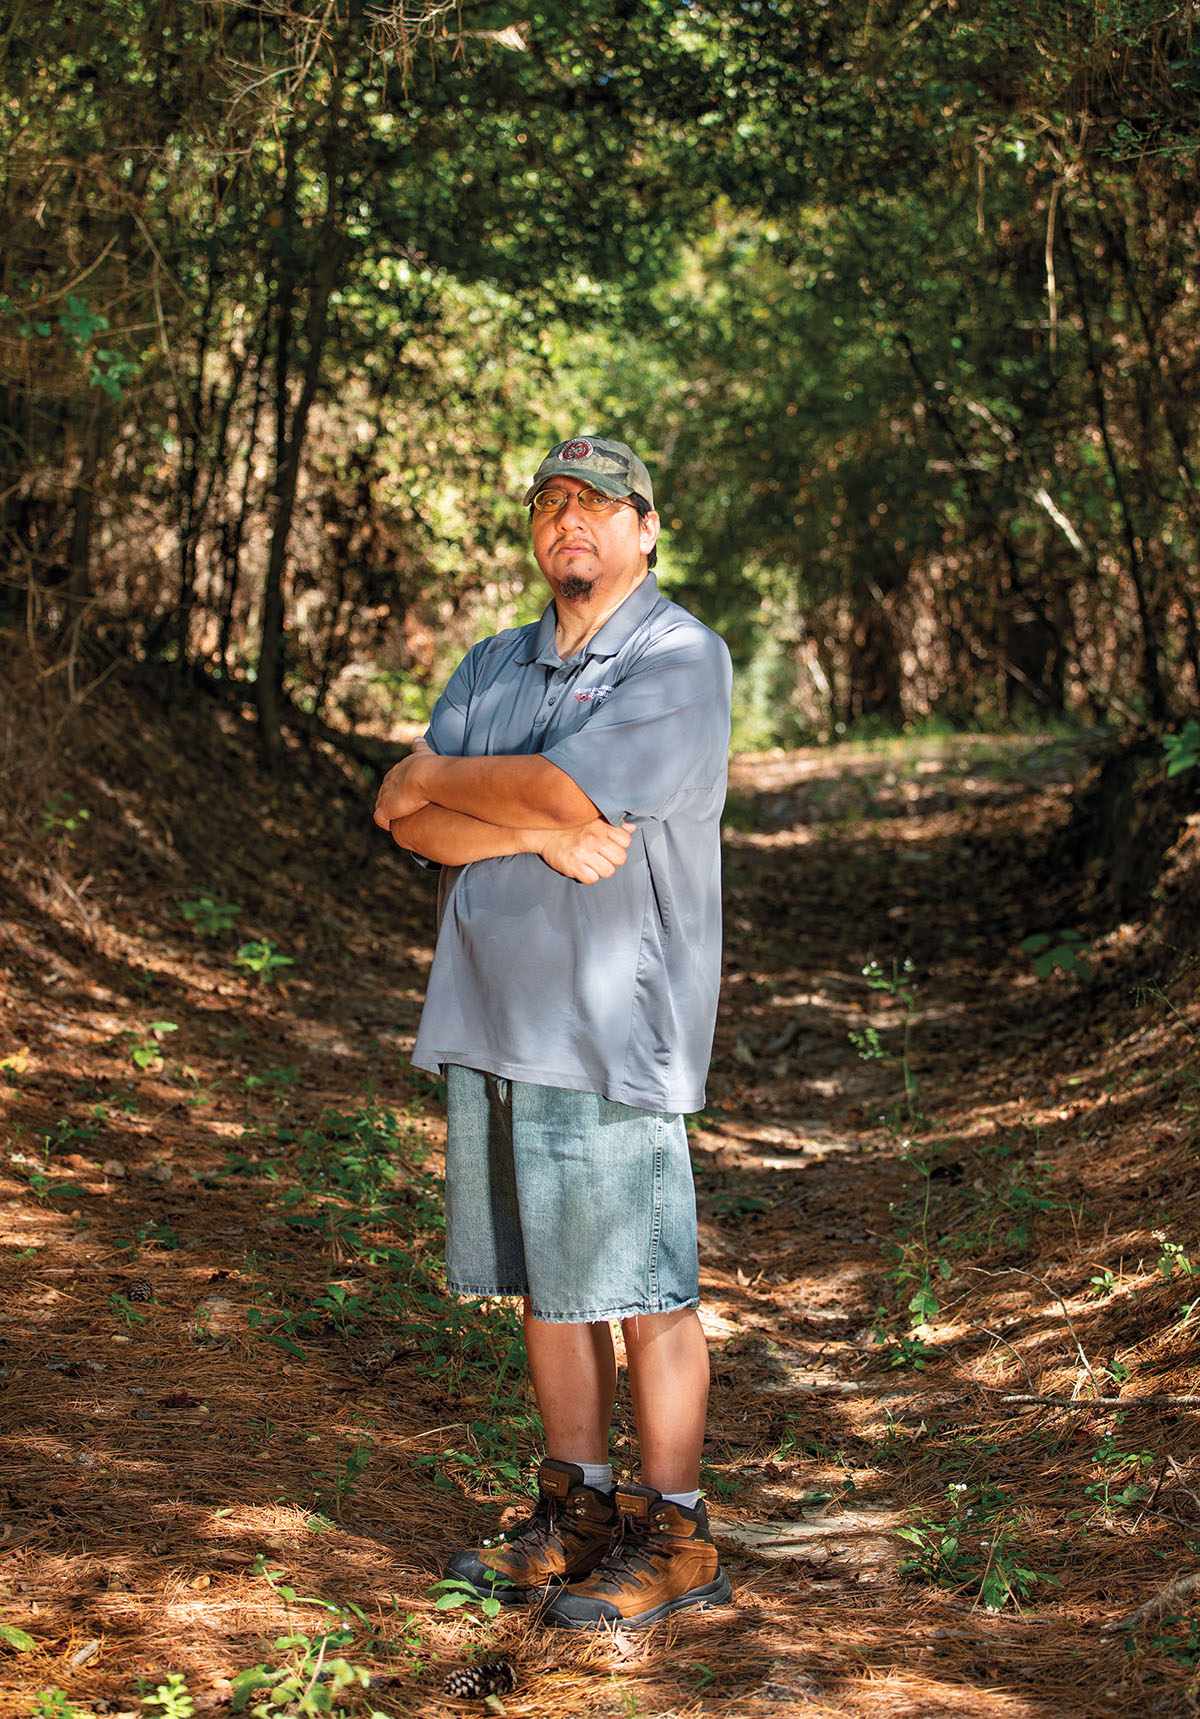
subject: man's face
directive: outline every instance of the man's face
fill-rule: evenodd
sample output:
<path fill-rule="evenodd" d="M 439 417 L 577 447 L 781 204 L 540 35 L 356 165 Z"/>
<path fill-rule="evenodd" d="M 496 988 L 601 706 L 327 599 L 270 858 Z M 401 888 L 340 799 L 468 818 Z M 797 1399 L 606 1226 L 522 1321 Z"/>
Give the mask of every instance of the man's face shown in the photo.
<path fill-rule="evenodd" d="M 645 575 L 647 558 L 657 539 L 659 520 L 653 513 L 642 519 L 631 502 L 617 502 L 601 511 L 586 510 L 578 504 L 578 495 L 598 493 L 585 481 L 556 475 L 545 484 L 541 493 L 558 493 L 566 497 L 564 504 L 552 512 L 532 511 L 532 543 L 536 561 L 556 596 L 577 604 L 608 603 L 622 600 Z"/>

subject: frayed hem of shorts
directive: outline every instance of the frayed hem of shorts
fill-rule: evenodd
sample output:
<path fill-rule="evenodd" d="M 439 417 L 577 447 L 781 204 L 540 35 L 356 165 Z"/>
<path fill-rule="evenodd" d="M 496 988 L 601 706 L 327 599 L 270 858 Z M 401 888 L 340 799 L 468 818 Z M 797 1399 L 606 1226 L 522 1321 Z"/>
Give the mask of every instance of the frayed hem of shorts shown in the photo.
<path fill-rule="evenodd" d="M 653 1306 L 643 1303 L 591 1310 L 566 1311 L 531 1308 L 531 1316 L 539 1322 L 573 1324 L 613 1322 L 697 1309 L 700 1299 L 698 1295 Z M 447 1283 L 448 1292 L 462 1299 L 485 1299 L 515 1297 L 528 1298 L 528 1291 L 526 1287 L 466 1286 L 456 1283 Z"/>
<path fill-rule="evenodd" d="M 476 1300 L 518 1298 L 525 1298 L 528 1294 L 527 1287 L 522 1284 L 507 1286 L 484 1285 L 480 1286 L 468 1285 L 453 1281 L 447 1281 L 447 1292 L 461 1300 Z"/>

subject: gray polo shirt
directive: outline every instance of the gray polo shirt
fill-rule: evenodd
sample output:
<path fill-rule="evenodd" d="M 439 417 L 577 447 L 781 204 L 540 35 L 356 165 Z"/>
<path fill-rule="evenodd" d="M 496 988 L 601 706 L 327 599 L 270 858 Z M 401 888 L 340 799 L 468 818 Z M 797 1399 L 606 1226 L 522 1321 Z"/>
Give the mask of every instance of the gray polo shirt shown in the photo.
<path fill-rule="evenodd" d="M 412 1061 L 430 1072 L 452 1062 L 513 1079 L 599 1094 L 639 1108 L 676 1113 L 702 1109 L 716 1014 L 721 951 L 720 834 L 730 732 L 731 664 L 724 641 L 660 593 L 650 574 L 579 653 L 564 664 L 556 652 L 553 603 L 537 622 L 476 644 L 459 666 L 435 708 L 427 738 L 439 755 L 542 754 L 569 775 L 614 826 L 626 819 L 637 826 L 625 864 L 610 878 L 588 885 L 566 879 L 533 854 L 483 860 L 446 873 L 437 947 Z"/>

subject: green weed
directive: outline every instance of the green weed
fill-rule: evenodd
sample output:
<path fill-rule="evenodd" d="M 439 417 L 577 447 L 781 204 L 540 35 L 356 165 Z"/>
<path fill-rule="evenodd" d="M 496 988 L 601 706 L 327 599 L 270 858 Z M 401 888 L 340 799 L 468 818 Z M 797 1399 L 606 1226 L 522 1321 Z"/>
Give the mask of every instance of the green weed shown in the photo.
<path fill-rule="evenodd" d="M 1164 1230 L 1154 1230 L 1154 1239 L 1160 1243 L 1160 1254 L 1157 1263 L 1157 1271 L 1168 1282 L 1178 1271 L 1182 1276 L 1191 1277 L 1200 1274 L 1200 1265 L 1188 1256 L 1181 1245 L 1169 1239 Z"/>
<path fill-rule="evenodd" d="M 238 949 L 234 959 L 235 965 L 243 968 L 257 977 L 260 984 L 264 986 L 279 979 L 283 970 L 296 964 L 294 958 L 279 953 L 277 945 L 268 938 L 243 943 Z"/>
<path fill-rule="evenodd" d="M 205 937 L 216 937 L 231 929 L 234 920 L 243 910 L 240 905 L 220 901 L 211 894 L 202 893 L 197 899 L 178 902 L 180 913 L 198 935 Z"/>
<path fill-rule="evenodd" d="M 91 817 L 90 809 L 72 806 L 73 797 L 68 793 L 61 793 L 52 797 L 42 809 L 41 822 L 43 830 L 54 835 L 67 846 L 73 846 L 71 839 Z"/>
<path fill-rule="evenodd" d="M 108 1308 L 128 1327 L 132 1327 L 145 1323 L 145 1317 L 121 1292 L 113 1292 L 108 1299 Z"/>
<path fill-rule="evenodd" d="M 161 1044 L 163 1039 L 179 1030 L 177 1024 L 166 1020 L 150 1022 L 144 1029 L 122 1033 L 117 1041 L 124 1045 L 128 1061 L 142 1071 L 160 1071 L 164 1066 Z"/>
<path fill-rule="evenodd" d="M 62 1689 L 56 1687 L 40 1691 L 32 1710 L 35 1719 L 80 1719 L 79 1711 Z"/>
<path fill-rule="evenodd" d="M 893 957 L 889 973 L 876 961 L 871 961 L 862 970 L 869 989 L 885 993 L 901 1005 L 901 1047 L 896 1059 L 899 1063 L 904 1093 L 902 1116 L 910 1127 L 916 1119 L 917 1084 L 911 1061 L 911 1042 L 916 1010 L 917 986 L 914 979 L 915 965 L 906 957 L 902 961 Z M 861 1032 L 851 1032 L 848 1037 L 863 1061 L 889 1061 L 889 1054 L 884 1049 L 878 1030 L 869 1025 Z"/>
<path fill-rule="evenodd" d="M 477 1606 L 487 1619 L 494 1620 L 502 1610 L 502 1602 L 491 1594 L 483 1595 L 460 1578 L 443 1578 L 426 1590 L 427 1596 L 434 1599 L 435 1609 L 440 1611 L 461 1610 L 476 1624 L 479 1620 L 471 1616 L 470 1609 Z"/>
<path fill-rule="evenodd" d="M 1194 717 L 1189 717 L 1178 734 L 1163 736 L 1162 746 L 1167 762 L 1167 773 L 1168 779 L 1200 766 L 1200 722 Z"/>
<path fill-rule="evenodd" d="M 76 1198 L 86 1195 L 86 1190 L 71 1182 L 56 1181 L 40 1171 L 33 1170 L 28 1174 L 27 1183 L 28 1190 L 37 1200 L 45 1200 L 55 1198 Z"/>
<path fill-rule="evenodd" d="M 368 1468 L 373 1448 L 372 1439 L 365 1433 L 354 1441 L 339 1467 L 327 1472 L 320 1472 L 314 1477 L 322 1484 L 318 1496 L 318 1503 L 330 1507 L 335 1518 L 340 1522 L 343 1505 L 352 1494 Z"/>
<path fill-rule="evenodd" d="M 159 1684 L 152 1694 L 141 1696 L 141 1705 L 148 1709 L 151 1719 L 191 1719 L 195 1711 L 193 1699 L 188 1691 L 185 1677 L 179 1673 L 169 1673 L 165 1681 Z M 142 1687 L 142 1680 L 138 1679 L 138 1688 Z"/>
<path fill-rule="evenodd" d="M 1054 1582 L 1054 1578 L 1023 1564 L 1019 1543 L 1022 1524 L 1010 1496 L 986 1482 L 974 1489 L 958 1481 L 946 1489 L 949 1509 L 944 1521 L 930 1514 L 921 1515 L 915 1524 L 898 1529 L 896 1534 L 914 1549 L 898 1566 L 902 1579 L 977 1595 L 985 1606 L 999 1610 L 1009 1604 L 1020 1606 L 1039 1582 Z"/>
<path fill-rule="evenodd" d="M 1074 929 L 1066 929 L 1053 933 L 1039 933 L 1028 936 L 1020 943 L 1020 950 L 1032 959 L 1036 976 L 1043 979 L 1056 971 L 1088 981 L 1093 977 L 1092 969 L 1085 957 L 1092 952 L 1091 945 Z"/>
<path fill-rule="evenodd" d="M 1157 1460 L 1151 1451 L 1127 1452 L 1117 1448 L 1113 1435 L 1105 1434 L 1090 1459 L 1101 1471 L 1100 1479 L 1084 1487 L 1085 1494 L 1103 1507 L 1106 1513 L 1134 1508 L 1144 1500 L 1150 1489 L 1139 1477 L 1147 1474 Z"/>
<path fill-rule="evenodd" d="M 1193 1667 L 1200 1665 L 1200 1616 L 1184 1616 L 1174 1613 L 1165 1613 L 1154 1623 L 1153 1632 L 1146 1636 L 1145 1645 L 1184 1666 Z M 1134 1626 L 1125 1625 L 1125 1651 L 1131 1655 L 1138 1651 L 1138 1633 Z"/>

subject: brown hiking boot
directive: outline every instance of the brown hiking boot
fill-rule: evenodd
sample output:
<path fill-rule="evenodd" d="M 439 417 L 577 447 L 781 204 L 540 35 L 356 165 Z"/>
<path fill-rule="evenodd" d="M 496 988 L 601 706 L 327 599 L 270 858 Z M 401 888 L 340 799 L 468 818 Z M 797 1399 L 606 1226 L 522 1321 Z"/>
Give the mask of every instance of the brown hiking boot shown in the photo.
<path fill-rule="evenodd" d="M 628 1482 L 617 1487 L 614 1495 L 619 1525 L 612 1549 L 590 1574 L 561 1590 L 546 1608 L 545 1620 L 569 1628 L 641 1628 L 680 1609 L 726 1603 L 732 1599 L 732 1589 L 711 1538 L 704 1502 L 688 1508 L 663 1499 L 661 1492 Z"/>
<path fill-rule="evenodd" d="M 545 1458 L 538 1470 L 539 1498 L 533 1513 L 494 1542 L 457 1552 L 446 1565 L 445 1576 L 465 1582 L 484 1597 L 494 1597 L 505 1605 L 518 1605 L 537 1598 L 547 1587 L 589 1573 L 611 1548 L 617 1521 L 613 1498 L 583 1483 L 583 1471 L 575 1464 Z"/>

